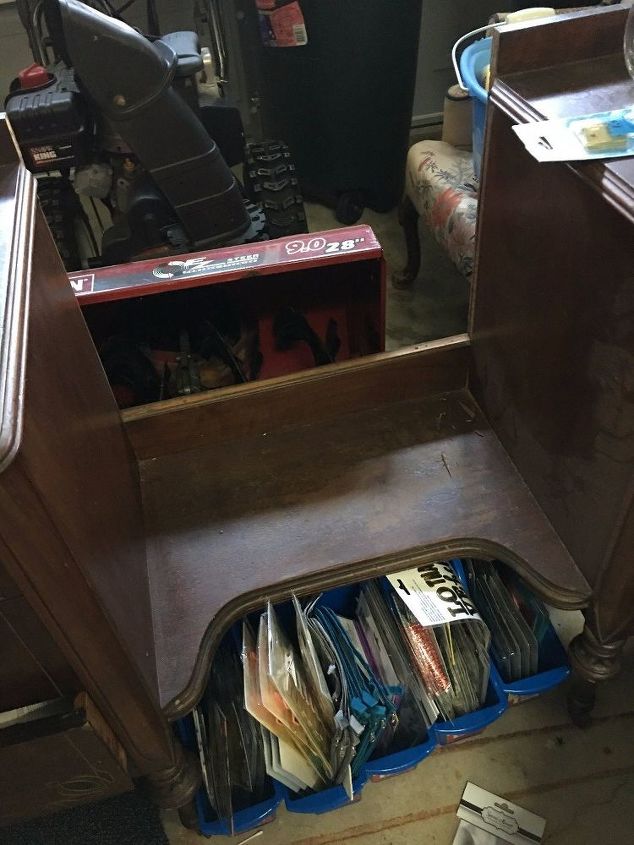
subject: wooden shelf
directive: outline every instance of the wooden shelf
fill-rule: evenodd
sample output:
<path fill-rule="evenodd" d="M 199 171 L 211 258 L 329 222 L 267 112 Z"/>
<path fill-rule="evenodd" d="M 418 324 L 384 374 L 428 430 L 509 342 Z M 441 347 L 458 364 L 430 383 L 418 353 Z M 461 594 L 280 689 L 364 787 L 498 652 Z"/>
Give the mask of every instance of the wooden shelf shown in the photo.
<path fill-rule="evenodd" d="M 549 27 L 518 27 L 514 33 L 512 27 L 502 40 L 497 34 L 497 72 L 490 100 L 516 122 L 571 117 L 627 107 L 634 102 L 634 82 L 628 75 L 623 56 L 622 42 L 627 10 L 619 6 L 598 11 L 580 12 L 561 16 Z M 574 163 L 569 166 L 586 182 L 630 221 L 634 223 L 634 157 L 629 157 Z M 554 64 L 553 57 L 557 55 L 562 41 L 573 42 L 567 62 Z M 600 19 L 603 27 L 596 27 Z"/>
<path fill-rule="evenodd" d="M 524 573 L 535 588 L 563 607 L 577 608 L 588 602 L 589 587 L 466 390 L 457 390 L 430 398 L 390 403 L 325 421 L 141 461 L 141 475 L 148 536 L 149 568 L 161 704 L 171 718 L 188 711 L 201 694 L 214 650 L 228 625 L 269 598 L 279 600 L 293 592 L 310 593 L 338 583 L 361 580 L 427 560 L 459 555 L 499 556 Z"/>

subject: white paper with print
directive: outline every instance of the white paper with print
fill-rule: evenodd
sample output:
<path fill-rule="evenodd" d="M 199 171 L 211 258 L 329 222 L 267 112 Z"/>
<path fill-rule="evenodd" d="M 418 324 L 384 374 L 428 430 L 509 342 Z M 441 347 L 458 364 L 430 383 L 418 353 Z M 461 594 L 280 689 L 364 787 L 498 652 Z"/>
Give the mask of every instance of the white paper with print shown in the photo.
<path fill-rule="evenodd" d="M 475 605 L 452 567 L 444 563 L 430 563 L 388 575 L 388 579 L 395 591 L 420 623 L 424 626 L 434 626 L 459 621 L 477 621 L 485 625 Z"/>
<path fill-rule="evenodd" d="M 452 845 L 498 845 L 498 843 L 509 843 L 509 845 L 526 845 L 530 843 L 537 845 L 543 841 L 546 823 L 545 819 L 517 805 L 483 789 L 468 781 L 464 791 L 456 814 L 461 821 Z"/>
<path fill-rule="evenodd" d="M 513 125 L 512 128 L 527 150 L 538 162 L 580 161 L 596 159 L 600 160 L 634 155 L 634 108 L 572 118 L 564 118 Z"/>

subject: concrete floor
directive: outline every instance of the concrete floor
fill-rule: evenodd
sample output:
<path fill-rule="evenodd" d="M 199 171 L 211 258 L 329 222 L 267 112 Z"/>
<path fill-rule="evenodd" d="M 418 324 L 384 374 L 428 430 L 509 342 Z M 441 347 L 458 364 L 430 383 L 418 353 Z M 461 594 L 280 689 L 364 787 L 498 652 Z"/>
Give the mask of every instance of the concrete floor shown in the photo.
<path fill-rule="evenodd" d="M 593 845 L 604 840 L 614 845 L 634 842 L 634 642 L 626 657 L 622 675 L 602 688 L 593 726 L 584 732 L 571 725 L 565 707 L 565 687 L 513 708 L 478 737 L 436 752 L 411 772 L 366 786 L 359 802 L 322 816 L 290 814 L 281 806 L 274 821 L 262 827 L 262 834 L 253 842 L 264 845 L 450 845 L 456 828 L 455 809 L 468 779 L 547 818 L 546 842 L 552 845 Z M 428 234 L 423 234 L 423 264 L 417 281 L 410 291 L 393 290 L 388 278 L 388 349 L 466 330 L 468 286 Z M 362 221 L 372 226 L 383 246 L 390 271 L 404 263 L 404 244 L 395 213 L 382 215 L 366 211 Z M 200 836 L 181 827 L 176 813 L 165 813 L 164 822 L 171 845 L 193 845 L 202 841 Z M 555 623 L 565 644 L 581 628 L 581 614 L 554 612 Z M 308 209 L 311 232 L 338 226 L 330 210 L 311 204 Z M 235 845 L 243 841 L 248 834 L 220 840 Z"/>
<path fill-rule="evenodd" d="M 604 841 L 614 845 L 626 845 L 634 841 L 634 648 L 628 649 L 622 674 L 602 688 L 592 727 L 583 731 L 570 724 L 565 707 L 565 686 L 509 710 L 480 736 L 434 753 L 410 773 L 366 785 L 359 802 L 322 816 L 290 814 L 281 806 L 275 820 L 262 828 L 263 833 L 253 842 L 262 845 L 450 845 L 456 828 L 456 807 L 467 779 L 547 818 L 545 842 L 551 845 L 595 845 Z M 193 845 L 202 841 L 198 835 L 181 827 L 176 814 L 167 813 L 164 820 L 171 845 Z M 581 627 L 581 614 L 556 612 L 555 620 L 565 642 Z M 237 845 L 249 834 L 234 837 L 217 840 Z"/>

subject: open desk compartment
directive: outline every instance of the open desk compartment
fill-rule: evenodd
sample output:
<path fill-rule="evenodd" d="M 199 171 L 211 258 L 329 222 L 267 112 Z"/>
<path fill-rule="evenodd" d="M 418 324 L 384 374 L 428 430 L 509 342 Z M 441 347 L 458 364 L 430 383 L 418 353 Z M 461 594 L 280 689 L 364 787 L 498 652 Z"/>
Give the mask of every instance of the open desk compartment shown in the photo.
<path fill-rule="evenodd" d="M 70 280 L 121 407 L 129 407 L 181 398 L 187 391 L 176 382 L 177 358 L 188 347 L 205 390 L 239 382 L 240 374 L 229 357 L 224 360 L 216 353 L 217 329 L 249 381 L 261 381 L 315 367 L 315 360 L 345 361 L 383 350 L 385 269 L 380 246 L 368 226 L 357 227 L 106 268 L 83 274 L 71 274 Z M 322 343 L 320 359 L 306 342 L 294 339 L 299 330 L 294 322 L 299 312 Z M 180 337 L 186 332 L 185 348 Z"/>
<path fill-rule="evenodd" d="M 0 454 L 3 539 L 12 571 L 50 628 L 65 635 L 64 649 L 107 707 L 138 773 L 164 783 L 176 759 L 163 721 L 185 717 L 202 697 L 215 651 L 230 625 L 268 600 L 279 602 L 447 557 L 502 559 L 516 570 L 545 602 L 565 610 L 589 608 L 581 648 L 601 648 L 632 630 L 629 573 L 632 473 L 624 427 L 632 408 L 628 378 L 615 378 L 611 361 L 629 361 L 631 332 L 624 303 L 632 290 L 632 178 L 626 162 L 588 167 L 544 166 L 527 157 L 510 127 L 550 108 L 573 108 L 571 86 L 582 62 L 602 73 L 587 102 L 627 94 L 622 57 L 624 10 L 560 17 L 542 26 L 496 33 L 498 80 L 489 97 L 488 150 L 479 208 L 477 256 L 471 295 L 469 334 L 119 412 L 36 199 L 34 182 L 20 161 L 7 126 L 0 121 L 3 213 L 0 298 L 5 319 L 0 339 Z M 148 295 L 152 290 L 123 291 L 131 274 L 151 268 L 144 282 L 156 291 L 179 288 L 189 256 L 170 278 L 154 275 L 151 262 L 108 270 L 72 276 L 80 303 L 91 309 L 113 297 Z M 329 271 L 345 266 L 342 246 L 317 243 Z M 309 237 L 301 237 L 293 248 L 294 271 L 311 265 Z M 227 263 L 238 253 L 226 251 L 225 282 L 256 270 Z M 552 72 L 553 44 L 577 45 Z M 588 223 L 573 251 L 570 235 L 579 219 Z M 381 263 L 375 240 L 359 262 Z M 262 265 L 254 286 L 272 281 L 276 273 Z M 281 242 L 255 246 L 247 255 L 276 250 Z M 583 463 L 583 488 L 569 481 Z M 607 451 L 596 438 L 607 433 L 611 444 Z M 580 666 L 581 677 L 594 680 L 588 667 Z M 602 22 L 600 39 L 588 36 Z"/>

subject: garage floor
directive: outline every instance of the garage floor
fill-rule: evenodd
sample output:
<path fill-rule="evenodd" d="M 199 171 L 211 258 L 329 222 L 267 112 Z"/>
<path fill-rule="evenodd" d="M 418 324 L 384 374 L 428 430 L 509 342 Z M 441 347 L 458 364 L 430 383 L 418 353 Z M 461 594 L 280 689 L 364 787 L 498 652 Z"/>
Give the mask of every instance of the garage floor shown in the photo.
<path fill-rule="evenodd" d="M 546 841 L 550 845 L 596 845 L 602 841 L 623 845 L 634 841 L 634 647 L 627 654 L 622 675 L 602 688 L 593 726 L 583 731 L 570 724 L 565 707 L 565 687 L 511 709 L 480 736 L 432 754 L 412 772 L 366 786 L 359 802 L 322 816 L 291 814 L 281 807 L 275 820 L 266 826 L 253 845 L 450 845 L 456 826 L 455 810 L 467 779 L 547 818 Z M 203 841 L 199 836 L 180 827 L 176 814 L 166 814 L 164 821 L 171 845 L 192 845 Z M 555 621 L 563 640 L 568 640 L 581 626 L 581 614 L 556 612 Z M 248 834 L 217 840 L 235 845 L 243 841 Z"/>

